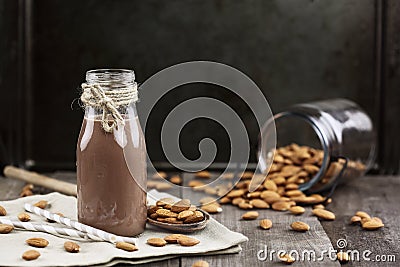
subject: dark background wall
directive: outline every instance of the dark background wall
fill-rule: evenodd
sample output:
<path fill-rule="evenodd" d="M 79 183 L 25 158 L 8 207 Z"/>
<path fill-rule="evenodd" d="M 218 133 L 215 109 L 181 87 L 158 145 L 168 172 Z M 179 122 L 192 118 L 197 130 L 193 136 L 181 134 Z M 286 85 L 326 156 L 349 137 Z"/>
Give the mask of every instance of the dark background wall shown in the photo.
<path fill-rule="evenodd" d="M 400 4 L 393 0 L 338 0 L 334 1 L 284 0 L 265 1 L 261 0 L 233 1 L 214 0 L 200 1 L 121 1 L 0 0 L 0 109 L 2 116 L 0 129 L 2 161 L 22 165 L 33 165 L 39 169 L 74 168 L 75 145 L 83 113 L 77 104 L 70 105 L 79 95 L 78 87 L 84 80 L 85 70 L 97 68 L 133 68 L 140 83 L 159 70 L 178 63 L 195 60 L 209 60 L 229 64 L 251 77 L 263 91 L 275 113 L 294 103 L 338 97 L 344 97 L 356 101 L 371 115 L 377 128 L 380 143 L 378 160 L 381 172 L 396 173 L 399 169 L 400 152 L 398 115 L 400 110 L 399 86 L 400 30 Z M 194 96 L 210 96 L 224 100 L 240 113 L 250 132 L 252 149 L 256 148 L 257 130 L 253 126 L 252 118 L 245 106 L 228 93 L 206 85 L 180 87 L 161 101 L 152 119 L 155 128 L 147 133 L 148 152 L 154 161 L 165 160 L 157 145 L 159 127 L 169 110 L 182 101 Z M 220 127 L 208 121 L 200 121 L 189 125 L 182 136 L 183 150 L 188 157 L 197 157 L 197 141 L 211 132 L 223 143 L 216 161 L 223 161 L 228 157 L 224 149 L 224 134 Z"/>

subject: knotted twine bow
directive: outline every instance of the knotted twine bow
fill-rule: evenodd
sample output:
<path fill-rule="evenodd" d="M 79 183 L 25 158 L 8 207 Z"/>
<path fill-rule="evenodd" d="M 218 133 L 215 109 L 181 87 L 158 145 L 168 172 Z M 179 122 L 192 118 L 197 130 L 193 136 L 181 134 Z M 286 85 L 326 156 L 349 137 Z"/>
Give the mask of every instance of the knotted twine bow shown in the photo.
<path fill-rule="evenodd" d="M 137 87 L 136 83 L 131 87 L 127 89 L 118 89 L 108 90 L 104 91 L 99 84 L 88 84 L 84 83 L 80 86 L 82 86 L 83 92 L 81 96 L 81 100 L 86 106 L 90 106 L 96 108 L 100 108 L 103 110 L 102 117 L 102 126 L 105 131 L 110 133 L 119 125 L 125 125 L 124 118 L 118 110 L 119 107 L 124 106 L 128 106 L 129 104 L 138 100 Z M 111 126 L 109 123 L 108 115 L 111 115 L 113 119 Z"/>

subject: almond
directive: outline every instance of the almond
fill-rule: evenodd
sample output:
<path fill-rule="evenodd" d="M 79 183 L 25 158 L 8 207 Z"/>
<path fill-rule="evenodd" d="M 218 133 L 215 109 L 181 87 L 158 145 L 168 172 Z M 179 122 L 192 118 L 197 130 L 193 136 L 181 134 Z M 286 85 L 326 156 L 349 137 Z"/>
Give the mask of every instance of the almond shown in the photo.
<path fill-rule="evenodd" d="M 78 253 L 80 251 L 80 247 L 77 243 L 70 241 L 68 241 L 64 243 L 64 248 L 67 252 L 74 253 Z M 122 243 L 120 242 L 117 242 L 117 249 L 118 247 L 118 243 Z M 121 242 L 123 243 L 125 242 Z"/>
<path fill-rule="evenodd" d="M 380 228 L 384 227 L 384 224 L 381 222 L 377 220 L 372 220 L 372 219 L 362 224 L 363 229 L 370 230 L 376 230 Z"/>
<path fill-rule="evenodd" d="M 270 191 L 276 191 L 278 190 L 277 186 L 274 181 L 270 180 L 266 180 L 263 185 L 265 188 L 266 189 Z"/>
<path fill-rule="evenodd" d="M 174 218 L 178 216 L 178 214 L 167 209 L 158 209 L 156 212 L 156 213 L 158 216 L 159 217 L 165 218 L 169 217 L 173 217 Z"/>
<path fill-rule="evenodd" d="M 278 176 L 272 179 L 274 183 L 278 186 L 280 185 L 284 185 L 286 183 L 286 179 L 282 176 Z"/>
<path fill-rule="evenodd" d="M 188 184 L 189 187 L 198 188 L 200 188 L 204 186 L 205 184 L 203 182 L 195 180 L 191 180 Z"/>
<path fill-rule="evenodd" d="M 285 211 L 289 209 L 291 205 L 289 202 L 283 201 L 279 201 L 272 204 L 272 209 L 278 211 Z"/>
<path fill-rule="evenodd" d="M 318 205 L 314 205 L 313 208 L 314 209 L 325 209 L 325 206 L 322 204 L 316 204 Z"/>
<path fill-rule="evenodd" d="M 268 219 L 262 219 L 264 220 L 260 220 L 260 227 L 263 229 L 267 230 L 271 228 L 272 226 L 272 221 Z"/>
<path fill-rule="evenodd" d="M 203 210 L 209 213 L 213 214 L 222 212 L 222 208 L 217 205 L 218 204 L 210 204 L 204 205 L 200 208 Z"/>
<path fill-rule="evenodd" d="M 281 196 L 276 192 L 272 191 L 263 191 L 260 196 L 261 198 L 269 204 L 271 204 L 279 200 Z"/>
<path fill-rule="evenodd" d="M 294 207 L 290 207 L 289 210 L 292 213 L 296 215 L 299 215 L 304 213 L 305 211 L 305 209 L 303 207 L 299 206 L 292 206 Z"/>
<path fill-rule="evenodd" d="M 149 206 L 147 210 L 147 214 L 150 215 L 154 213 L 159 209 L 161 208 L 160 206 L 152 205 L 150 206 Z"/>
<path fill-rule="evenodd" d="M 249 203 L 245 202 L 240 202 L 242 203 L 239 203 L 238 207 L 242 209 L 252 209 L 253 207 L 254 206 Z"/>
<path fill-rule="evenodd" d="M 207 179 L 211 177 L 211 176 L 210 172 L 206 171 L 199 171 L 201 172 L 197 172 L 195 175 L 196 177 L 201 178 Z"/>
<path fill-rule="evenodd" d="M 341 251 L 337 253 L 337 259 L 340 261 L 338 262 L 344 263 L 348 262 L 350 259 L 349 255 L 345 252 Z"/>
<path fill-rule="evenodd" d="M 180 176 L 176 175 L 177 176 L 174 176 L 170 178 L 170 182 L 178 185 L 182 183 L 182 178 Z"/>
<path fill-rule="evenodd" d="M 183 236 L 179 238 L 178 238 L 177 242 L 182 246 L 192 246 L 196 245 L 200 243 L 200 241 L 194 238 L 192 238 L 187 236 Z"/>
<path fill-rule="evenodd" d="M 186 235 L 180 234 L 172 234 L 170 235 L 169 235 L 165 237 L 164 236 L 164 240 L 168 243 L 178 243 L 178 239 L 185 236 Z"/>
<path fill-rule="evenodd" d="M 195 214 L 189 217 L 184 220 L 184 223 L 195 223 L 203 220 L 204 219 L 204 215 L 203 213 L 199 211 L 195 211 Z"/>
<path fill-rule="evenodd" d="M 307 231 L 311 228 L 310 227 L 309 225 L 305 223 L 300 221 L 296 221 L 291 224 L 291 228 L 296 231 L 303 232 Z"/>
<path fill-rule="evenodd" d="M 171 210 L 172 212 L 179 213 L 182 211 L 187 210 L 191 207 L 191 204 L 189 199 L 183 199 L 179 201 L 172 205 Z"/>
<path fill-rule="evenodd" d="M 130 243 L 124 242 L 117 242 L 116 245 L 117 248 L 130 252 L 137 251 L 138 249 L 135 245 Z"/>
<path fill-rule="evenodd" d="M 356 216 L 352 216 L 350 220 L 350 221 L 352 224 L 361 222 L 361 220 L 362 218 L 358 216 L 354 215 Z"/>
<path fill-rule="evenodd" d="M 250 203 L 253 207 L 261 209 L 265 209 L 270 207 L 268 203 L 261 199 L 252 199 L 254 200 L 250 200 L 249 205 Z"/>
<path fill-rule="evenodd" d="M 288 190 L 296 190 L 298 189 L 298 185 L 294 183 L 288 183 L 290 184 L 286 184 L 285 189 Z"/>
<path fill-rule="evenodd" d="M 244 201 L 246 200 L 241 197 L 237 197 L 233 199 L 232 202 L 233 205 L 238 205 L 243 202 L 246 202 Z"/>
<path fill-rule="evenodd" d="M 197 262 L 193 263 L 192 267 L 209 267 L 209 266 L 208 262 L 202 260 L 198 260 L 200 261 L 195 261 Z"/>
<path fill-rule="evenodd" d="M 44 209 L 47 207 L 48 203 L 47 201 L 43 200 L 41 200 L 34 204 L 34 206 L 39 208 Z"/>
<path fill-rule="evenodd" d="M 241 189 L 236 189 L 238 190 L 233 190 L 227 194 L 227 197 L 231 198 L 242 197 L 240 196 L 244 195 L 245 191 Z"/>
<path fill-rule="evenodd" d="M 286 253 L 282 255 L 279 255 L 279 259 L 286 264 L 291 264 L 295 262 L 295 259 L 291 256 L 288 254 Z"/>
<path fill-rule="evenodd" d="M 25 251 L 22 256 L 23 259 L 28 261 L 37 259 L 40 255 L 40 253 L 38 251 L 34 250 L 27 250 L 29 251 Z"/>
<path fill-rule="evenodd" d="M 184 220 L 189 217 L 195 214 L 195 212 L 190 210 L 186 210 L 184 211 L 183 211 L 179 213 L 177 218 L 179 219 L 177 220 Z"/>
<path fill-rule="evenodd" d="M 157 218 L 157 220 L 159 219 L 163 219 L 162 222 L 173 224 L 182 224 L 183 222 L 174 217 L 170 217 L 166 218 Z"/>
<path fill-rule="evenodd" d="M 18 215 L 18 219 L 23 222 L 27 222 L 31 220 L 30 215 L 26 213 L 21 213 Z"/>
<path fill-rule="evenodd" d="M 218 201 L 222 204 L 226 204 L 231 203 L 231 199 L 227 197 L 223 197 Z"/>
<path fill-rule="evenodd" d="M 261 192 L 259 191 L 255 191 L 253 192 L 247 193 L 246 197 L 250 199 L 257 198 L 259 198 L 261 194 Z"/>
<path fill-rule="evenodd" d="M 323 209 L 313 209 L 312 212 L 313 214 L 322 219 L 327 220 L 335 220 L 335 214 L 327 210 Z"/>
<path fill-rule="evenodd" d="M 171 205 L 175 203 L 175 200 L 171 198 L 163 198 L 161 199 L 156 202 L 156 206 L 163 207 L 169 204 L 171 204 Z"/>
<path fill-rule="evenodd" d="M 0 206 L 0 216 L 6 216 L 7 214 L 7 213 L 6 209 L 2 206 Z"/>
<path fill-rule="evenodd" d="M 14 228 L 12 225 L 4 224 L 0 224 L 0 234 L 6 234 L 11 232 Z"/>
<path fill-rule="evenodd" d="M 363 211 L 357 211 L 355 215 L 360 217 L 363 218 L 371 218 L 369 214 Z"/>
<path fill-rule="evenodd" d="M 303 192 L 297 189 L 295 190 L 290 190 L 285 192 L 286 196 L 290 197 L 301 196 L 305 196 Z"/>
<path fill-rule="evenodd" d="M 311 164 L 305 164 L 304 166 L 303 164 L 303 169 L 308 173 L 312 175 L 313 175 L 319 171 L 319 167 L 316 166 Z"/>
<path fill-rule="evenodd" d="M 247 220 L 253 220 L 258 218 L 259 214 L 258 212 L 254 211 L 249 211 L 242 215 L 242 219 Z"/>
<path fill-rule="evenodd" d="M 161 247 L 166 245 L 167 243 L 164 239 L 160 238 L 151 238 L 147 239 L 147 244 L 148 244 L 152 246 Z"/>
<path fill-rule="evenodd" d="M 43 248 L 47 246 L 48 246 L 49 242 L 45 239 L 41 238 L 29 238 L 31 239 L 27 239 L 26 242 L 29 245 L 34 247 Z"/>

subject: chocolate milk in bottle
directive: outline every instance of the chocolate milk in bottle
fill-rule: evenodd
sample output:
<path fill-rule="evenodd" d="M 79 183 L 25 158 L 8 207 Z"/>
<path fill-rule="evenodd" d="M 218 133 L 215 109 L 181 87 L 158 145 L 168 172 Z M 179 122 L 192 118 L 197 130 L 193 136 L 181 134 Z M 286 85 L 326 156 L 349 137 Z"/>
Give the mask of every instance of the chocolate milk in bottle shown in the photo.
<path fill-rule="evenodd" d="M 82 85 L 83 92 L 81 98 L 85 108 L 85 114 L 77 144 L 77 172 L 78 194 L 78 220 L 83 223 L 117 235 L 132 236 L 142 233 L 145 229 L 146 217 L 146 181 L 147 177 L 145 141 L 138 119 L 135 104 L 137 97 L 137 86 L 134 80 L 134 72 L 129 70 L 93 70 L 87 72 L 86 78 L 87 82 Z"/>

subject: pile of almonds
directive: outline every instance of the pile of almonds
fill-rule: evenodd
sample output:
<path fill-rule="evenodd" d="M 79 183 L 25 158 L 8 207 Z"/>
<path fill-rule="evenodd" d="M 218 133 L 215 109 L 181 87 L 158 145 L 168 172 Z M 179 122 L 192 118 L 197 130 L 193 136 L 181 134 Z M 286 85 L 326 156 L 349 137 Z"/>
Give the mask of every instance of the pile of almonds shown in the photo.
<path fill-rule="evenodd" d="M 384 227 L 384 225 L 381 219 L 377 217 L 372 217 L 367 213 L 363 211 L 357 211 L 353 217 L 351 217 L 351 220 L 350 220 L 352 224 L 359 224 L 361 225 L 363 229 L 370 230 L 375 230 Z"/>
<path fill-rule="evenodd" d="M 196 245 L 200 243 L 200 241 L 194 238 L 181 234 L 173 234 L 166 236 L 163 238 L 149 238 L 146 243 L 152 246 L 159 247 L 165 246 L 167 244 L 178 244 L 182 246 L 192 246 Z"/>
<path fill-rule="evenodd" d="M 148 217 L 154 220 L 161 222 L 175 224 L 187 224 L 199 222 L 204 219 L 204 214 L 193 205 L 191 205 L 190 200 L 186 199 L 181 200 L 176 202 L 173 198 L 162 198 L 156 202 L 156 205 L 149 206 L 147 211 Z"/>

